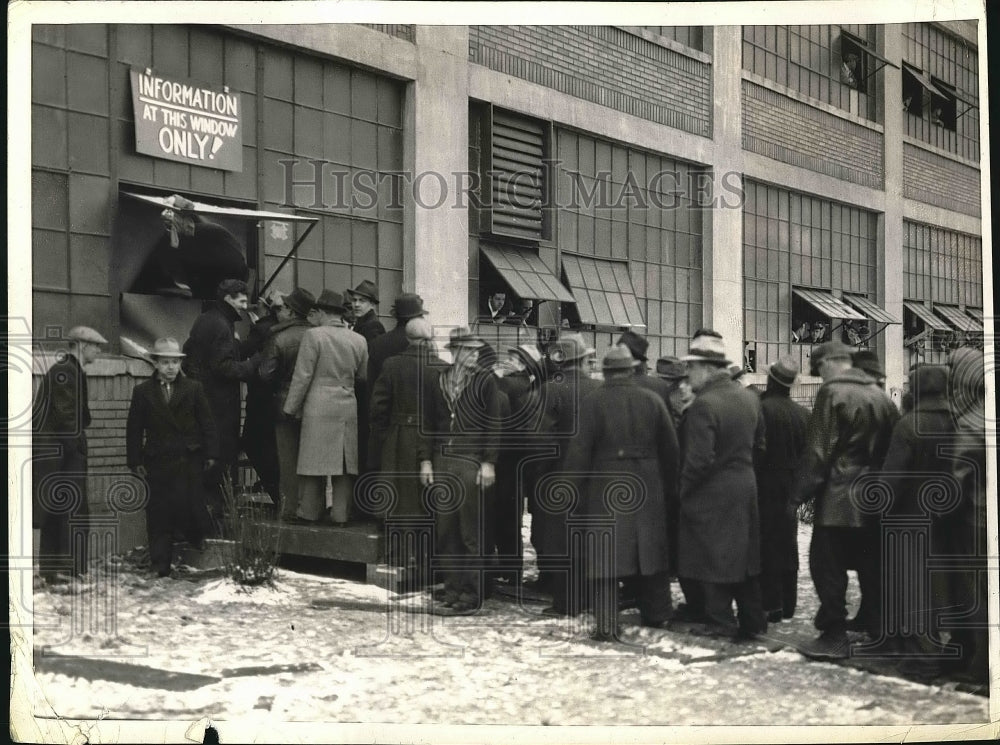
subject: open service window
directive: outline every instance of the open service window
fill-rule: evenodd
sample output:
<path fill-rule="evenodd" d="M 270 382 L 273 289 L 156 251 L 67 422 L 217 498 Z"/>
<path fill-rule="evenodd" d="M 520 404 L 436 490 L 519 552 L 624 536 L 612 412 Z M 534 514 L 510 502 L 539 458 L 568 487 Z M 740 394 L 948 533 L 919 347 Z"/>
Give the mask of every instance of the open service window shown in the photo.
<path fill-rule="evenodd" d="M 225 279 L 247 280 L 251 300 L 265 291 L 271 279 L 259 275 L 258 228 L 266 224 L 278 226 L 299 222 L 315 223 L 315 218 L 277 212 L 267 212 L 215 201 L 211 202 L 138 186 L 126 186 L 121 191 L 113 244 L 114 282 L 120 294 L 120 321 L 122 352 L 141 355 L 158 336 L 172 335 L 183 343 L 192 324 L 208 302 L 213 301 L 218 283 Z M 305 233 L 291 247 L 285 261 L 291 258 L 303 238 Z"/>
<path fill-rule="evenodd" d="M 840 337 L 852 330 L 852 338 L 866 339 L 871 336 L 868 318 L 860 312 L 833 295 L 830 291 L 810 288 L 792 287 L 792 343 L 809 344 L 819 344 Z"/>

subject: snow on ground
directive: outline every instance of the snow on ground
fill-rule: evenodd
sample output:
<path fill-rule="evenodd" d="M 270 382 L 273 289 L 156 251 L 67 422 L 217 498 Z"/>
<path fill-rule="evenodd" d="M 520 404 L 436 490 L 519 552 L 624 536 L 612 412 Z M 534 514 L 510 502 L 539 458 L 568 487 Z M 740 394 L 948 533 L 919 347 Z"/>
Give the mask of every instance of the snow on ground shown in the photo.
<path fill-rule="evenodd" d="M 439 617 L 416 612 L 427 597 L 398 598 L 383 588 L 280 569 L 274 586 L 246 592 L 218 578 L 198 581 L 151 578 L 123 567 L 112 585 L 101 583 L 81 594 L 36 590 L 34 646 L 62 655 L 110 656 L 113 661 L 190 675 L 211 676 L 200 684 L 145 687 L 143 679 L 94 680 L 53 671 L 36 674 L 43 698 L 38 709 L 71 718 L 196 719 L 259 721 L 568 725 L 658 724 L 662 725 L 975 723 L 988 720 L 988 699 L 830 664 L 809 662 L 794 651 L 749 650 L 742 656 L 719 658 L 719 645 L 685 633 L 640 628 L 635 611 L 623 614 L 625 644 L 603 645 L 588 641 L 589 617 L 564 620 L 541 615 L 542 604 L 517 605 L 494 597 L 476 617 Z M 794 620 L 771 627 L 772 638 L 809 630 L 816 603 L 804 560 L 800 578 L 800 608 Z M 88 627 L 83 612 L 100 614 L 111 608 L 115 629 Z M 808 528 L 802 528 L 803 554 L 808 542 Z"/>

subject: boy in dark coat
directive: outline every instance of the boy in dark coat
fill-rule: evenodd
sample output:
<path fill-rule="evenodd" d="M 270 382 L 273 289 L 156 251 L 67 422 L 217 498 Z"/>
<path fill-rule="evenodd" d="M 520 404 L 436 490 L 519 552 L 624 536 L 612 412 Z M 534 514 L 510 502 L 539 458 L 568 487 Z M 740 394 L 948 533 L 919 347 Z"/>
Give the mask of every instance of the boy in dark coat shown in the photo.
<path fill-rule="evenodd" d="M 585 536 L 587 576 L 594 586 L 595 640 L 608 641 L 617 638 L 618 578 L 632 578 L 643 626 L 662 627 L 671 617 L 667 515 L 669 503 L 674 500 L 678 459 L 678 444 L 672 422 L 662 399 L 637 385 L 633 369 L 639 364 L 623 344 L 607 352 L 602 364 L 605 377 L 603 385 L 580 402 L 579 431 L 571 443 L 563 468 L 579 487 L 580 514 L 610 522 L 614 533 Z"/>
<path fill-rule="evenodd" d="M 203 497 L 203 472 L 211 468 L 218 455 L 217 435 L 209 404 L 201 384 L 180 374 L 180 361 L 184 356 L 175 339 L 166 337 L 157 340 L 151 353 L 156 369 L 154 376 L 134 388 L 126 425 L 126 452 L 128 468 L 149 485 L 149 499 L 146 510 L 151 568 L 160 578 L 170 574 L 174 530 L 184 533 L 191 544 L 199 546 L 211 526 Z"/>
<path fill-rule="evenodd" d="M 766 429 L 766 452 L 755 462 L 760 513 L 762 556 L 761 586 L 764 609 L 770 623 L 793 617 L 797 602 L 797 574 L 799 566 L 797 537 L 798 517 L 787 508 L 788 500 L 795 482 L 795 471 L 804 452 L 809 411 L 790 399 L 790 390 L 798 374 L 798 364 L 791 355 L 780 359 L 768 369 L 767 387 L 761 398 L 761 407 Z"/>

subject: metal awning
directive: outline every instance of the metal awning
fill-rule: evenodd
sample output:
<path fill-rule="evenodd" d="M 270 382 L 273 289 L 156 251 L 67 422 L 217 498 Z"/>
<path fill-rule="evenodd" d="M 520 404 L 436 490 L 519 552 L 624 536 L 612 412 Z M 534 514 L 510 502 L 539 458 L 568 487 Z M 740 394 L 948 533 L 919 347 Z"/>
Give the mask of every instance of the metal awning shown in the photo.
<path fill-rule="evenodd" d="M 950 331 L 953 329 L 942 320 L 933 314 L 926 306 L 919 302 L 913 301 L 904 301 L 904 307 L 915 315 L 929 328 L 936 331 Z"/>
<path fill-rule="evenodd" d="M 931 93 L 943 97 L 947 97 L 947 94 L 939 89 L 920 69 L 909 64 L 904 61 L 902 69 L 906 73 L 910 75 L 922 85 L 927 90 Z"/>
<path fill-rule="evenodd" d="M 873 321 L 890 324 L 898 324 L 902 322 L 896 319 L 879 306 L 864 296 L 858 295 L 853 295 L 845 293 L 843 296 L 844 301 L 862 313 L 869 319 Z"/>
<path fill-rule="evenodd" d="M 850 40 L 862 51 L 866 54 L 881 62 L 883 66 L 888 65 L 898 69 L 899 66 L 880 54 L 870 47 L 867 41 L 852 33 L 841 28 L 841 33 Z"/>
<path fill-rule="evenodd" d="M 535 252 L 530 249 L 481 245 L 481 252 L 519 298 L 543 301 L 548 300 L 573 303 L 576 299 L 558 280 Z"/>
<path fill-rule="evenodd" d="M 962 312 L 956 306 L 940 305 L 935 305 L 934 310 L 946 319 L 955 329 L 965 332 L 980 332 L 984 329 L 981 324 Z"/>
<path fill-rule="evenodd" d="M 966 312 L 981 323 L 985 322 L 984 321 L 984 314 L 982 309 L 976 308 L 966 308 Z"/>
<path fill-rule="evenodd" d="M 262 296 L 275 278 L 293 256 L 320 219 L 316 217 L 278 212 L 219 206 L 192 201 L 194 213 L 205 215 L 218 215 L 241 219 L 257 221 L 268 220 L 278 222 L 307 223 L 307 227 L 294 243 L 288 254 L 281 260 L 276 268 L 267 279 L 257 294 Z M 163 209 L 173 206 L 166 198 L 129 192 L 120 192 L 125 196 L 157 206 Z"/>
<path fill-rule="evenodd" d="M 572 255 L 564 253 L 562 257 L 562 266 L 567 282 L 575 297 L 581 323 L 598 326 L 622 328 L 645 326 L 638 301 L 628 271 L 627 262 Z"/>
<path fill-rule="evenodd" d="M 827 291 L 802 288 L 793 288 L 793 293 L 799 297 L 825 316 L 832 319 L 851 320 L 868 320 L 865 316 L 855 310 Z"/>

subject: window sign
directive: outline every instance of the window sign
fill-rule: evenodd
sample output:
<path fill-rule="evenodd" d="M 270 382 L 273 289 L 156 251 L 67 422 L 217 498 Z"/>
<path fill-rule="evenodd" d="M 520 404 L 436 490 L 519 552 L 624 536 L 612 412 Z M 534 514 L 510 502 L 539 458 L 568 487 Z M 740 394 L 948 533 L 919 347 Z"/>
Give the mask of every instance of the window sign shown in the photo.
<path fill-rule="evenodd" d="M 191 81 L 164 77 L 148 69 L 130 71 L 137 152 L 159 158 L 230 171 L 242 172 L 242 105 L 240 93 L 230 92 L 228 87 L 209 86 Z"/>

